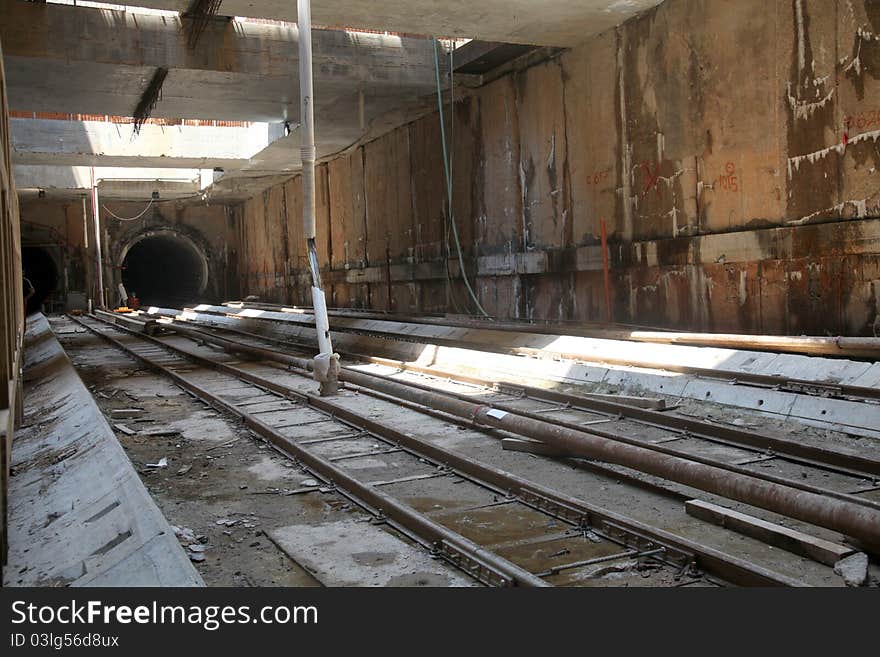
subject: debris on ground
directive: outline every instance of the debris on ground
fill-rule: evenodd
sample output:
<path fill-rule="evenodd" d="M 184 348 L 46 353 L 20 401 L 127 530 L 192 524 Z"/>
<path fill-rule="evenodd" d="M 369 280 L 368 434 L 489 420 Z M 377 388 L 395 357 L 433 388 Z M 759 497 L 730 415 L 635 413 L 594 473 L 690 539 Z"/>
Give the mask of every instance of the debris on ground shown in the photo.
<path fill-rule="evenodd" d="M 839 560 L 834 567 L 834 572 L 843 578 L 846 585 L 850 587 L 858 587 L 862 586 L 867 582 L 868 572 L 868 556 L 864 553 L 856 553 Z"/>

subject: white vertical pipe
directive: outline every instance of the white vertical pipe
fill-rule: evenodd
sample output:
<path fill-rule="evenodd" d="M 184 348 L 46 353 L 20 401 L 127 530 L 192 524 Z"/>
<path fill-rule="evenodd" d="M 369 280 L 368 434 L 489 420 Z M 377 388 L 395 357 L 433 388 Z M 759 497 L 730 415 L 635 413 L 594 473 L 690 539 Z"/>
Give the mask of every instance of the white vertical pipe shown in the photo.
<path fill-rule="evenodd" d="M 97 268 L 98 306 L 103 309 L 105 305 L 103 282 L 103 269 L 100 228 L 100 211 L 98 189 L 95 177 L 94 167 L 91 167 L 92 201 L 95 233 L 95 247 Z"/>
<path fill-rule="evenodd" d="M 325 298 L 321 282 L 315 239 L 316 235 L 315 188 L 315 165 L 316 153 L 314 129 L 314 110 L 310 0 L 297 0 L 297 13 L 300 93 L 301 97 L 301 149 L 303 196 L 303 229 L 307 243 L 309 263 L 312 277 L 312 294 L 319 351 L 314 372 L 323 372 L 320 378 L 322 394 L 333 394 L 337 387 L 336 357 L 333 353 Z M 328 365 L 326 369 L 318 366 L 318 360 Z"/>
<path fill-rule="evenodd" d="M 301 102 L 301 124 L 300 128 L 303 193 L 303 209 L 304 235 L 307 240 L 314 240 L 316 235 L 315 220 L 315 162 L 316 154 L 314 128 L 313 94 L 312 51 L 310 0 L 297 0 L 297 14 L 299 61 L 299 75 Z"/>

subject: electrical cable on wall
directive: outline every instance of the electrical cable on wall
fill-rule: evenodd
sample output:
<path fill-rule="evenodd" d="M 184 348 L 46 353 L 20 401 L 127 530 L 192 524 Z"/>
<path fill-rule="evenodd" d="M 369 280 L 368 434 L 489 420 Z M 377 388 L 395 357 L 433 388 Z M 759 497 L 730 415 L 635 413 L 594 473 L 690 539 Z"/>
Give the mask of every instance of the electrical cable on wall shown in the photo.
<path fill-rule="evenodd" d="M 446 277 L 445 283 L 453 308 L 457 314 L 471 314 L 466 304 L 459 305 L 458 293 L 449 268 L 450 238 L 451 229 L 449 217 L 449 207 L 445 207 L 444 212 L 444 245 L 445 251 L 444 270 Z M 451 93 L 450 102 L 450 131 L 449 158 L 450 179 L 454 180 L 452 167 L 454 159 L 454 97 Z M 454 87 L 453 80 L 453 49 L 449 51 L 449 87 L 451 91 Z"/>
<path fill-rule="evenodd" d="M 117 215 L 110 210 L 103 203 L 101 206 L 109 215 L 118 220 L 123 221 L 132 221 L 138 219 L 144 215 L 149 209 L 152 205 L 155 199 L 151 199 L 145 209 L 137 215 L 133 217 L 121 217 Z"/>
<path fill-rule="evenodd" d="M 482 307 L 472 287 L 467 275 L 454 213 L 452 181 L 450 170 L 451 165 L 447 148 L 445 122 L 443 111 L 442 92 L 440 78 L 440 64 L 437 44 L 438 40 L 434 38 L 433 43 L 438 106 L 440 118 L 441 134 L 444 167 L 447 190 L 448 213 L 458 256 L 461 275 L 470 296 L 480 313 L 485 317 L 489 317 L 488 313 Z M 453 72 L 450 68 L 450 78 Z M 452 59 L 450 52 L 450 64 Z"/>

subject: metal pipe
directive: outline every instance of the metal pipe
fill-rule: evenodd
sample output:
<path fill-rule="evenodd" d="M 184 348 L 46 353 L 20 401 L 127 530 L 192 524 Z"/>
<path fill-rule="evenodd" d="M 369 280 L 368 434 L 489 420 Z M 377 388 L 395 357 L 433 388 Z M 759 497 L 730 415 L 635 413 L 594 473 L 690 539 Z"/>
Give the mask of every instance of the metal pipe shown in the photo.
<path fill-rule="evenodd" d="M 711 441 L 771 451 L 778 456 L 822 468 L 829 468 L 862 478 L 866 473 L 880 477 L 880 460 L 858 452 L 837 450 L 786 439 L 758 432 L 715 424 L 692 418 L 667 413 L 633 403 L 637 400 L 617 401 L 611 396 L 592 395 L 588 393 L 574 395 L 553 390 L 471 376 L 432 367 L 423 367 L 402 361 L 378 357 L 358 356 L 369 362 L 494 389 L 548 402 L 554 401 L 578 410 L 626 417 L 645 424 L 691 435 Z M 252 336 L 265 340 L 264 336 Z"/>
<path fill-rule="evenodd" d="M 841 499 L 740 473 L 632 444 L 620 442 L 586 431 L 556 424 L 456 398 L 447 394 L 393 381 L 388 378 L 345 368 L 338 373 L 340 380 L 476 422 L 540 441 L 556 447 L 564 452 L 625 466 L 821 526 L 861 539 L 875 548 L 880 548 L 880 511 Z M 183 332 L 230 350 L 276 361 L 302 368 L 308 365 L 309 361 L 273 351 L 226 340 L 187 327 Z M 176 324 L 172 330 L 180 330 Z"/>
<path fill-rule="evenodd" d="M 479 329 L 487 329 L 549 335 L 560 335 L 599 339 L 752 350 L 776 351 L 797 354 L 879 359 L 880 355 L 880 337 L 848 337 L 761 335 L 718 333 L 691 333 L 662 329 L 652 330 L 635 327 L 627 328 L 607 328 L 611 326 L 627 327 L 625 324 L 611 324 L 595 322 L 556 322 L 545 320 L 518 321 L 514 320 L 494 320 L 490 326 L 482 318 L 443 317 L 426 315 L 414 316 L 397 313 L 390 314 L 384 311 L 360 311 L 338 308 L 331 314 L 354 319 L 373 319 L 377 318 L 411 323 Z M 243 302 L 245 307 L 255 307 L 282 312 L 283 306 L 264 303 Z M 571 357 L 589 360 L 589 354 L 572 353 Z M 297 307 L 298 312 L 307 313 L 311 310 L 307 307 Z"/>
<path fill-rule="evenodd" d="M 315 378 L 319 381 L 321 395 L 334 394 L 338 391 L 338 356 L 334 354 L 330 335 L 325 296 L 322 287 L 316 246 L 315 175 L 316 152 L 314 126 L 311 16 L 309 0 L 297 0 L 297 13 L 300 91 L 301 99 L 301 149 L 303 196 L 303 225 L 312 280 L 312 296 L 315 315 L 319 353 L 315 359 Z"/>
<path fill-rule="evenodd" d="M 100 229 L 100 210 L 98 188 L 94 168 L 95 167 L 91 167 L 92 202 L 95 234 L 95 245 L 97 269 L 97 299 L 99 308 L 105 308 L 105 303 L 103 277 L 103 264 Z"/>
<path fill-rule="evenodd" d="M 607 439 L 591 433 L 494 409 L 490 406 L 459 400 L 438 392 L 430 392 L 346 368 L 340 374 L 341 380 L 378 391 L 482 424 L 541 441 L 566 452 L 632 468 L 692 487 L 763 508 L 858 538 L 875 548 L 880 548 L 880 511 L 841 500 L 775 483 L 751 476 L 734 473 L 712 466 Z"/>
<path fill-rule="evenodd" d="M 843 451 L 794 441 L 763 433 L 715 424 L 687 417 L 665 413 L 640 403 L 650 401 L 645 398 L 628 398 L 623 402 L 619 396 L 582 393 L 575 395 L 547 389 L 483 378 L 381 357 L 371 357 L 349 352 L 350 356 L 381 365 L 509 392 L 545 401 L 553 401 L 578 410 L 624 416 L 647 425 L 692 435 L 710 441 L 764 450 L 770 450 L 779 456 L 812 466 L 846 473 L 853 476 L 880 475 L 880 460 L 852 451 Z M 262 358 L 277 360 L 300 367 L 308 366 L 286 360 L 306 362 L 281 352 L 253 347 L 247 353 Z M 196 339 L 216 342 L 225 349 L 234 351 L 242 348 L 240 342 L 226 340 L 199 329 L 186 329 L 189 335 L 197 335 Z M 221 331 L 289 347 L 300 343 L 279 340 L 262 335 L 224 326 L 214 326 Z M 628 441 L 626 437 L 609 434 L 602 437 Z M 761 478 L 773 480 L 773 475 L 763 473 Z M 665 451 L 660 445 L 652 445 L 652 450 Z M 797 482 L 796 487 L 807 487 L 806 482 Z M 727 464 L 727 469 L 737 470 L 736 466 Z M 407 383 L 412 386 L 425 387 L 412 382 Z M 175 331 L 180 324 L 174 324 Z M 787 483 L 780 477 L 780 483 Z"/>

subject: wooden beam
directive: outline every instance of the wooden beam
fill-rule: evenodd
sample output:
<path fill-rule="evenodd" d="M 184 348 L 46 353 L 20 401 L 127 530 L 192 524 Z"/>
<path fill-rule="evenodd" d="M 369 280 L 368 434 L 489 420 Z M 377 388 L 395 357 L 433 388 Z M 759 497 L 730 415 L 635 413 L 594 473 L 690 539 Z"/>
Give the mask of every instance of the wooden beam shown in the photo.
<path fill-rule="evenodd" d="M 832 566 L 841 559 L 856 552 L 855 548 L 832 542 L 795 530 L 700 500 L 693 499 L 685 502 L 686 512 L 692 516 L 765 542 L 792 553 L 807 557 L 824 564 Z"/>

